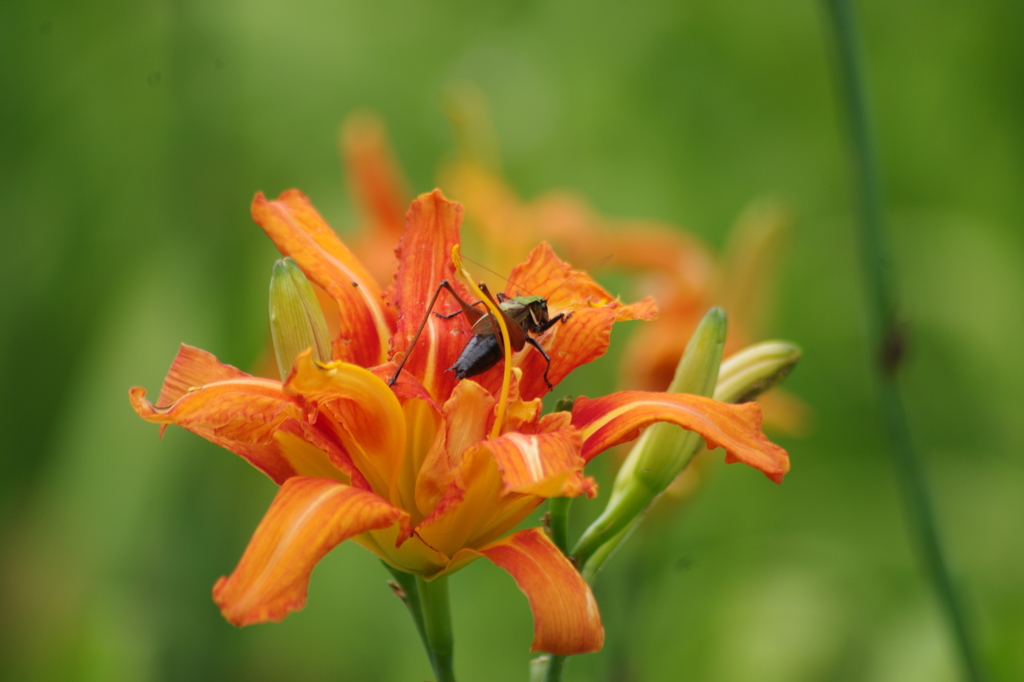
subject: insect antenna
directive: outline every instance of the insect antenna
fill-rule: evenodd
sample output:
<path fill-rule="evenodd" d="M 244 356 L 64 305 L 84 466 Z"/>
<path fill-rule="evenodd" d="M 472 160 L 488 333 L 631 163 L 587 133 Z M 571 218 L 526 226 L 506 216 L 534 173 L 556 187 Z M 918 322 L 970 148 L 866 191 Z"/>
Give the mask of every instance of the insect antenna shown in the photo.
<path fill-rule="evenodd" d="M 463 259 L 507 282 L 515 287 L 521 288 L 525 292 L 530 295 L 536 295 L 532 292 L 489 268 L 463 255 Z M 543 298 L 549 299 L 556 291 L 579 275 L 584 274 L 586 270 L 576 270 L 568 277 L 551 291 Z M 603 258 L 588 269 L 595 269 L 601 267 L 609 261 L 615 254 L 609 254 Z"/>
<path fill-rule="evenodd" d="M 464 255 L 462 255 L 463 260 L 467 261 L 487 272 L 518 288 L 522 288 L 527 294 L 534 295 L 534 294 L 524 287 L 520 287 L 520 285 L 482 264 Z"/>
<path fill-rule="evenodd" d="M 548 299 L 559 289 L 581 274 L 585 274 L 586 270 L 576 270 L 568 277 L 551 291 L 545 298 Z M 603 258 L 588 269 L 595 269 L 601 267 L 611 259 L 614 254 L 609 254 Z"/>

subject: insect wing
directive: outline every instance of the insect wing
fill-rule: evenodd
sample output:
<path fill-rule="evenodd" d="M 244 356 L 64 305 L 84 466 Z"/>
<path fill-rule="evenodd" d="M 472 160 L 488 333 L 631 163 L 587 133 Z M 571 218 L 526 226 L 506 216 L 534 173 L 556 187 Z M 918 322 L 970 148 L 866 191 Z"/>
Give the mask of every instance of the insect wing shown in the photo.
<path fill-rule="evenodd" d="M 517 352 L 524 348 L 526 341 L 526 335 L 521 323 L 514 316 L 516 312 L 511 313 L 506 308 L 514 299 L 505 300 L 501 305 L 497 303 L 485 285 L 481 285 L 481 290 L 502 314 L 509 334 L 509 341 L 513 350 Z M 473 334 L 491 334 L 500 339 L 500 325 L 489 314 L 478 320 L 473 326 Z M 525 315 L 528 311 L 520 306 L 521 313 Z M 520 319 L 525 319 L 520 315 Z"/>
<path fill-rule="evenodd" d="M 477 325 L 482 323 L 483 318 L 489 318 L 487 312 L 474 307 L 469 304 L 456 294 L 453 289 L 449 289 L 457 302 L 460 306 L 464 315 L 472 327 L 475 334 Z"/>

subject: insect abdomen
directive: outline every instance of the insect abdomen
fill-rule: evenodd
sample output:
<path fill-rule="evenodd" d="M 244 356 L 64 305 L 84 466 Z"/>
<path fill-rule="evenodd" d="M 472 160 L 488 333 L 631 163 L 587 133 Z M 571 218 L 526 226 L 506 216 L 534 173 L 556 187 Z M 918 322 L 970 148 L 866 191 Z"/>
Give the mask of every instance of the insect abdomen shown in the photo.
<path fill-rule="evenodd" d="M 447 371 L 454 371 L 457 379 L 475 376 L 484 372 L 496 365 L 502 357 L 502 349 L 496 336 L 490 335 L 477 334 L 471 337 L 456 362 Z"/>

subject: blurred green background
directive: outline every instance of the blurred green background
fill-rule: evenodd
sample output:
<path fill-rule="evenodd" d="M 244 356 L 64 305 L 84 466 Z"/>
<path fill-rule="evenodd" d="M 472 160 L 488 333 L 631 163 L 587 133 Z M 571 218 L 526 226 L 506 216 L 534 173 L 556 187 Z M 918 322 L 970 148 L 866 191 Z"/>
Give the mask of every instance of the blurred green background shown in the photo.
<path fill-rule="evenodd" d="M 0 295 L 0 678 L 15 680 L 423 680 L 432 675 L 410 621 L 374 557 L 349 543 L 332 552 L 313 573 L 308 607 L 279 623 L 237 630 L 222 620 L 209 595 L 214 579 L 231 571 L 273 495 L 273 484 L 245 463 L 186 432 L 171 429 L 162 441 L 128 406 L 129 385 L 157 390 L 180 341 L 210 350 L 225 362 L 251 368 L 267 338 L 266 289 L 275 250 L 247 214 L 253 192 L 301 188 L 341 233 L 357 223 L 336 151 L 338 125 L 355 108 L 371 108 L 385 119 L 414 191 L 429 190 L 454 146 L 441 98 L 453 82 L 475 82 L 490 100 L 507 176 L 526 198 L 555 187 L 577 189 L 607 216 L 665 218 L 720 246 L 735 218 L 753 198 L 771 193 L 797 214 L 772 333 L 802 343 L 806 356 L 786 385 L 814 408 L 814 427 L 805 439 L 783 439 L 794 468 L 781 487 L 741 467 L 720 468 L 686 512 L 630 543 L 596 585 L 612 646 L 572 661 L 569 680 L 958 680 L 950 636 L 909 541 L 872 393 L 843 137 L 821 7 L 814 2 L 649 3 L 537 2 L 42 2 L 0 3 L 0 201 L 3 205 Z M 948 552 L 992 680 L 1024 680 L 1024 361 L 1019 350 L 1024 334 L 1024 5 L 1018 2 L 858 2 L 880 139 L 899 296 L 911 343 L 903 380 Z M 505 573 L 479 561 L 452 580 L 457 673 L 465 680 L 525 680 L 532 623 L 526 602 Z M 612 387 L 616 369 L 612 358 L 583 369 L 573 388 L 594 394 Z M 581 516 L 596 514 L 600 499 L 576 505 Z"/>

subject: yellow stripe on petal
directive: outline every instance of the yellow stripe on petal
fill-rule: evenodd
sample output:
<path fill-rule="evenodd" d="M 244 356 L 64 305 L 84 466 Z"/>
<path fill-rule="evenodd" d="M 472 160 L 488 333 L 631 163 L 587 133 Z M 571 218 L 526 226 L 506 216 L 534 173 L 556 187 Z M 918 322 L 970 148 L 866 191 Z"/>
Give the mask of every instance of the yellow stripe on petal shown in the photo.
<path fill-rule="evenodd" d="M 531 647 L 532 652 L 547 652 L 559 655 L 572 655 L 597 651 L 603 647 L 604 633 L 597 605 L 591 590 L 575 568 L 539 528 L 530 528 L 507 536 L 478 551 L 466 549 L 453 556 L 453 566 L 464 566 L 467 556 L 482 555 L 511 575 L 520 589 L 527 596 L 534 619 L 534 637 Z"/>
<path fill-rule="evenodd" d="M 580 398 L 574 403 L 572 420 L 583 436 L 583 458 L 587 461 L 608 448 L 636 438 L 641 429 L 655 422 L 670 422 L 702 435 L 710 450 L 720 446 L 726 450 L 726 463 L 743 462 L 761 471 L 778 484 L 790 467 L 788 455 L 784 449 L 772 443 L 761 431 L 761 410 L 756 403 L 730 405 L 697 395 L 630 391 L 623 391 L 595 399 Z"/>
<path fill-rule="evenodd" d="M 219 578 L 213 589 L 213 597 L 227 620 L 237 626 L 284 619 L 288 613 L 304 607 L 310 573 L 320 559 L 342 541 L 369 530 L 384 528 L 407 519 L 407 515 L 376 495 L 327 479 L 296 477 L 285 482 L 254 534 L 232 576 Z"/>

